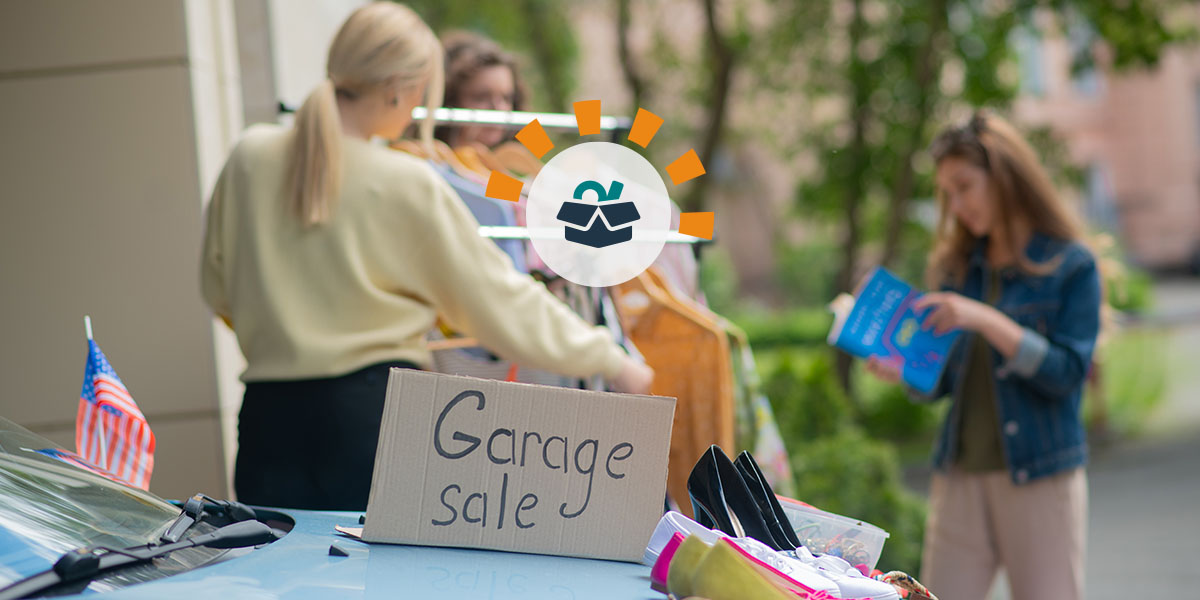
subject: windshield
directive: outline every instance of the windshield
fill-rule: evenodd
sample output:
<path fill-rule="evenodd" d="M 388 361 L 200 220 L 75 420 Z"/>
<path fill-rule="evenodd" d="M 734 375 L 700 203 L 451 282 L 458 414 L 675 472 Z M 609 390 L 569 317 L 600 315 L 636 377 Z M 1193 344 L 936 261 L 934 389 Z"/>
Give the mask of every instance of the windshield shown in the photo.
<path fill-rule="evenodd" d="M 155 541 L 181 510 L 148 492 L 119 484 L 51 456 L 62 449 L 51 442 L 26 430 L 0 416 L 0 587 L 48 568 L 66 551 L 85 546 L 103 546 L 122 548 Z"/>

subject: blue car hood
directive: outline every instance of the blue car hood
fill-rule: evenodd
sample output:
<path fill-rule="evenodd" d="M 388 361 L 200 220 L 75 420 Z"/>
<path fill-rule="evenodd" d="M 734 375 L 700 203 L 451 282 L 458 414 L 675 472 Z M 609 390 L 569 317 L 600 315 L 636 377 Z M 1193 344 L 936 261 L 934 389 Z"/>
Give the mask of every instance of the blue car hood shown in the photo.
<path fill-rule="evenodd" d="M 335 533 L 335 525 L 358 527 L 358 513 L 282 510 L 296 521 L 293 530 L 280 540 L 236 558 L 144 584 L 139 584 L 103 595 L 107 598 L 120 599 L 151 598 L 219 598 L 223 600 L 275 598 L 361 598 L 416 599 L 485 598 L 494 600 L 541 599 L 649 599 L 662 597 L 649 589 L 649 568 L 640 564 L 539 555 L 436 547 L 369 544 Z M 331 556 L 328 551 L 332 543 L 347 551 L 348 557 Z"/>

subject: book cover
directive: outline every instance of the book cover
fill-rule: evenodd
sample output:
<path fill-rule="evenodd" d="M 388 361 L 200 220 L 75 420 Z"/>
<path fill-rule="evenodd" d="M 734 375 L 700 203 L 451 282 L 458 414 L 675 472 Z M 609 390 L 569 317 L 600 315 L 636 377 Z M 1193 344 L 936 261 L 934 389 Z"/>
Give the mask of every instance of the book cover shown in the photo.
<path fill-rule="evenodd" d="M 830 305 L 836 317 L 828 338 L 829 343 L 859 358 L 874 356 L 898 368 L 904 381 L 914 389 L 927 394 L 934 390 L 941 376 L 950 350 L 960 334 L 957 330 L 938 335 L 921 327 L 922 315 L 917 314 L 912 306 L 923 294 L 882 267 L 876 267 L 860 285 L 854 298 L 844 294 Z"/>

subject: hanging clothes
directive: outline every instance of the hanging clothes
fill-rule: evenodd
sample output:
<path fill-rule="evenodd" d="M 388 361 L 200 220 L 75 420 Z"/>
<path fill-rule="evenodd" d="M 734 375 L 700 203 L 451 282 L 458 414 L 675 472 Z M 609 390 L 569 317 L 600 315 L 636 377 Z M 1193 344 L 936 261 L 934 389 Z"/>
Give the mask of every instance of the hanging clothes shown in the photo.
<path fill-rule="evenodd" d="M 743 330 L 722 318 L 722 327 L 726 330 L 729 340 L 735 384 L 736 427 L 737 447 L 753 454 L 769 484 L 776 493 L 788 496 L 795 496 L 795 483 L 789 455 L 769 401 L 761 389 L 761 382 L 747 336 Z"/>
<path fill-rule="evenodd" d="M 675 397 L 677 401 L 670 446 L 667 488 L 669 497 L 687 514 L 691 513 L 687 492 L 687 478 L 692 466 L 711 445 L 716 444 L 728 452 L 735 451 L 733 370 L 728 337 L 720 325 L 719 317 L 694 302 L 679 297 L 653 267 L 632 280 L 614 287 L 616 306 L 627 333 L 656 373 L 651 394 Z"/>
<path fill-rule="evenodd" d="M 488 198 L 484 195 L 485 187 L 477 182 L 466 178 L 455 171 L 447 164 L 430 161 L 431 165 L 454 189 L 481 225 L 500 226 L 517 226 L 517 221 L 513 204 L 505 201 Z M 515 267 L 522 272 L 529 272 L 523 240 L 493 240 L 511 258 Z"/>

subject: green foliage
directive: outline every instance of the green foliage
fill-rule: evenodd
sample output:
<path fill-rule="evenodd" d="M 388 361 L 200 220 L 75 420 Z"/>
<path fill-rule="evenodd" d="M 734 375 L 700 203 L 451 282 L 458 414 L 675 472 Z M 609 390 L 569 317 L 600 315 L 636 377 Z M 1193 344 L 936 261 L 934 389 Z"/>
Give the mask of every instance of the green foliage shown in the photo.
<path fill-rule="evenodd" d="M 889 445 L 870 438 L 858 430 L 848 429 L 822 438 L 807 440 L 791 446 L 791 456 L 799 498 L 825 510 L 863 520 L 882 528 L 890 533 L 878 566 L 886 570 L 898 569 L 911 573 L 919 573 L 922 534 L 925 511 L 924 504 L 919 498 L 905 490 L 899 478 L 900 469 L 894 452 Z"/>
<path fill-rule="evenodd" d="M 852 425 L 852 414 L 849 401 L 833 376 L 832 362 L 828 352 L 813 354 L 812 359 L 803 363 L 796 362 L 788 353 L 782 354 L 778 363 L 764 382 L 763 390 L 770 401 L 782 434 L 791 447 L 821 437 L 836 434 Z"/>
<path fill-rule="evenodd" d="M 859 369 L 855 387 L 862 396 L 860 421 L 865 429 L 872 437 L 897 442 L 916 442 L 923 447 L 932 439 L 940 423 L 944 408 L 943 403 L 926 404 L 913 402 L 902 386 L 882 383 Z"/>
<path fill-rule="evenodd" d="M 838 269 L 839 249 L 832 243 L 819 241 L 799 246 L 781 246 L 777 252 L 776 275 L 785 303 L 789 306 L 823 306 L 832 300 L 836 294 L 834 283 Z"/>
<path fill-rule="evenodd" d="M 798 498 L 826 510 L 866 521 L 883 528 L 891 534 L 879 564 L 883 568 L 918 572 L 924 512 L 923 503 L 904 488 L 900 480 L 900 466 L 892 446 L 863 431 L 855 422 L 850 403 L 835 378 L 829 350 L 784 351 L 759 363 L 767 370 L 763 391 L 771 401 L 781 432 L 790 451 Z"/>
<path fill-rule="evenodd" d="M 706 247 L 703 251 L 703 258 L 699 263 L 699 284 L 709 307 L 718 314 L 729 315 L 735 312 L 738 306 L 738 279 L 732 262 L 727 251 L 720 247 Z"/>
<path fill-rule="evenodd" d="M 535 110 L 562 111 L 568 110 L 577 75 L 578 46 L 568 12 L 570 5 L 554 0 L 520 0 L 516 2 L 497 2 L 486 0 L 403 0 L 413 8 L 439 36 L 450 29 L 465 29 L 485 35 L 495 40 L 505 49 L 520 57 L 523 67 L 522 72 L 531 93 Z"/>
<path fill-rule="evenodd" d="M 796 309 L 784 312 L 755 312 L 743 313 L 734 319 L 745 331 L 752 346 L 757 349 L 764 349 L 776 347 L 807 346 L 823 347 L 832 322 L 832 314 L 823 307 Z"/>
<path fill-rule="evenodd" d="M 1108 302 L 1114 309 L 1126 313 L 1143 313 L 1153 304 L 1153 281 L 1149 274 L 1139 269 L 1126 268 L 1128 269 L 1119 276 L 1106 280 L 1106 289 Z"/>
<path fill-rule="evenodd" d="M 1165 397 L 1167 367 L 1170 363 L 1167 351 L 1168 346 L 1165 332 L 1157 330 L 1131 330 L 1120 333 L 1096 352 L 1096 366 L 1102 396 L 1091 385 L 1086 389 L 1084 414 L 1092 425 L 1097 415 L 1095 403 L 1103 398 L 1108 431 L 1119 436 L 1136 435 Z"/>

